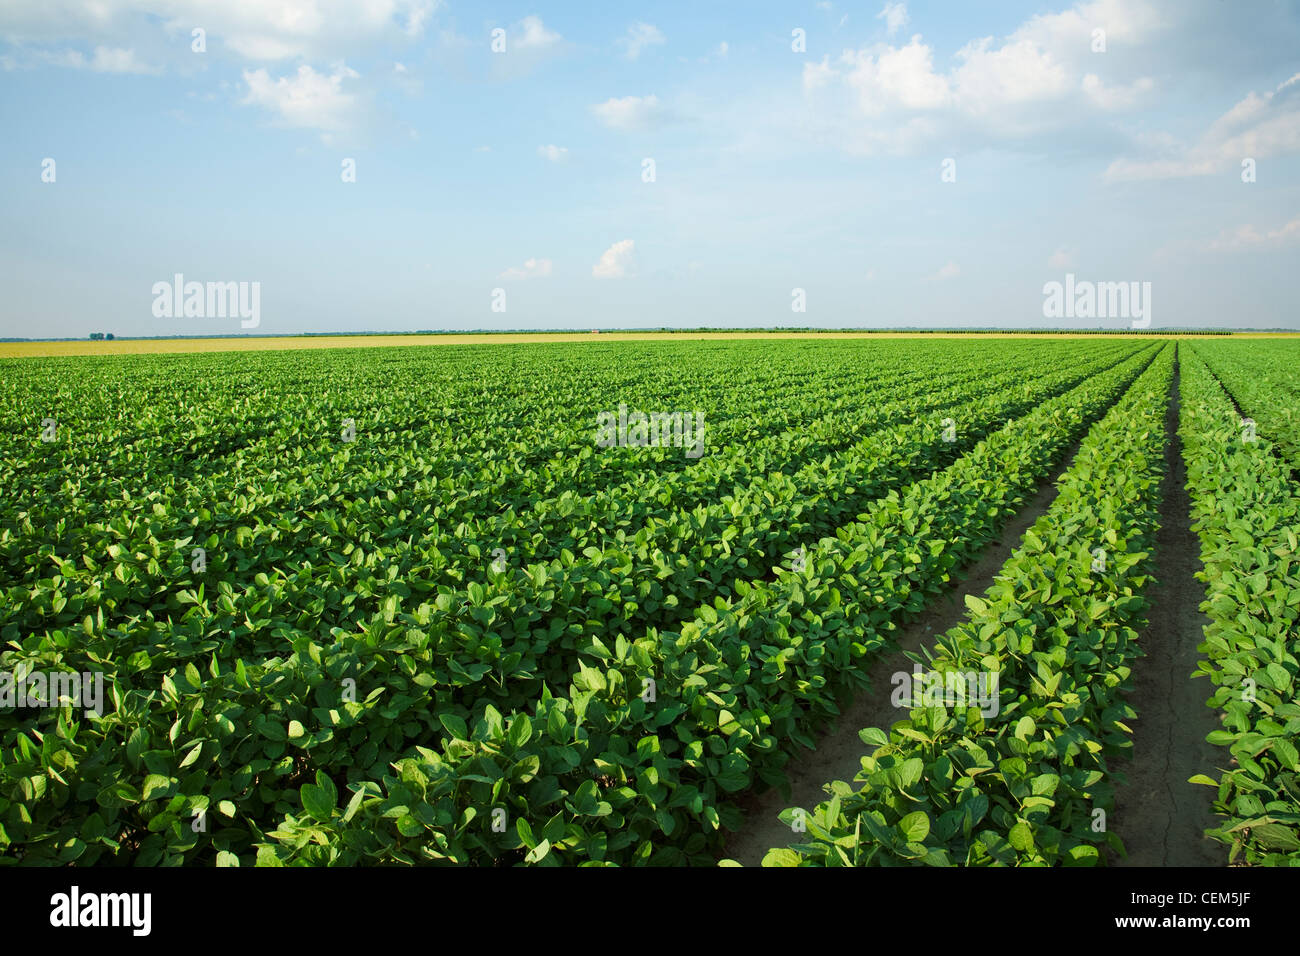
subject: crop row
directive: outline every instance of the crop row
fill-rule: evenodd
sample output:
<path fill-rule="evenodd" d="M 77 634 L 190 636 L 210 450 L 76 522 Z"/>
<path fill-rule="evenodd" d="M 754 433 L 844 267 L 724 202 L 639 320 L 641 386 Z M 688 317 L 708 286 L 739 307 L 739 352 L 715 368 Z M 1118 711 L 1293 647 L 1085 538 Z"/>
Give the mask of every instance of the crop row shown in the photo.
<path fill-rule="evenodd" d="M 1157 524 L 1166 409 L 1172 369 L 1172 348 L 1168 348 L 1083 443 L 1048 512 L 1035 523 L 983 597 L 968 596 L 969 616 L 937 640 L 927 676 L 952 697 L 913 695 L 909 716 L 887 730 L 867 728 L 860 735 L 872 748 L 854 785 L 838 781 L 828 785 L 833 797 L 810 812 L 795 807 L 781 816 L 800 836 L 792 847 L 770 850 L 764 865 L 1090 865 L 1101 861 L 1103 845 L 1123 846 L 1104 824 L 1113 794 L 1106 758 L 1128 749 L 1126 720 L 1133 712 L 1122 699 L 1143 621 L 1144 591 Z M 977 704 L 971 687 L 998 688 L 997 708 Z"/>
<path fill-rule="evenodd" d="M 1265 433 L 1293 470 L 1300 470 L 1300 376 L 1296 373 L 1300 358 L 1300 347 L 1292 341 L 1270 342 L 1267 352 L 1249 343 L 1228 341 L 1198 344 L 1194 350 L 1199 359 L 1204 362 L 1232 396 L 1242 413 L 1256 423 L 1259 431 Z"/>
<path fill-rule="evenodd" d="M 1204 657 L 1197 672 L 1208 675 L 1216 689 L 1208 704 L 1220 712 L 1224 727 L 1209 734 L 1209 742 L 1228 748 L 1234 766 L 1220 771 L 1218 780 L 1200 774 L 1193 781 L 1217 787 L 1215 809 L 1225 820 L 1209 834 L 1230 847 L 1230 861 L 1249 864 L 1300 865 L 1300 705 L 1297 701 L 1297 683 L 1300 679 L 1300 559 L 1297 555 L 1300 503 L 1288 463 L 1274 453 L 1273 443 L 1263 433 L 1247 441 L 1233 403 L 1199 357 L 1184 349 L 1180 433 L 1184 446 L 1195 531 L 1199 534 L 1208 600 L 1202 607 L 1210 620 L 1199 649 Z"/>
<path fill-rule="evenodd" d="M 631 631 L 676 623 L 701 594 L 728 586 L 734 574 L 763 575 L 785 548 L 801 538 L 829 532 L 858 506 L 955 455 L 1004 415 L 1072 383 L 1081 373 L 1075 369 L 966 410 L 960 441 L 940 442 L 934 422 L 904 423 L 859 442 L 854 458 L 842 458 L 829 470 L 809 469 L 800 484 L 778 475 L 708 509 L 660 513 L 639 529 L 612 529 L 614 514 L 587 515 L 583 536 L 541 541 L 542 562 L 465 582 L 454 560 L 458 549 L 480 550 L 472 539 L 394 534 L 356 514 L 331 514 L 232 530 L 230 553 L 211 570 L 219 585 L 211 595 L 175 566 L 182 559 L 148 520 L 133 524 L 125 515 L 82 542 L 80 567 L 47 549 L 29 558 L 58 570 L 12 606 L 26 615 L 6 624 L 20 633 L 80 626 L 85 608 L 139 614 L 139 624 L 123 629 L 117 620 L 96 621 L 121 657 L 150 651 L 152 671 L 211 652 L 212 635 L 225 635 L 240 650 L 260 657 L 284 653 L 290 635 L 335 644 L 335 633 L 408 611 L 431 640 L 404 650 L 403 666 L 428 660 L 427 678 L 444 689 L 434 702 L 439 710 L 462 700 L 462 686 L 502 706 L 536 698 L 540 661 L 550 661 L 551 675 L 563 680 L 572 666 L 572 649 L 589 633 L 606 634 L 616 621 Z M 241 594 L 221 574 L 229 570 L 253 585 Z M 350 675 L 362 681 L 383 662 L 370 660 Z M 996 378 L 982 387 L 995 392 L 1009 383 Z"/>

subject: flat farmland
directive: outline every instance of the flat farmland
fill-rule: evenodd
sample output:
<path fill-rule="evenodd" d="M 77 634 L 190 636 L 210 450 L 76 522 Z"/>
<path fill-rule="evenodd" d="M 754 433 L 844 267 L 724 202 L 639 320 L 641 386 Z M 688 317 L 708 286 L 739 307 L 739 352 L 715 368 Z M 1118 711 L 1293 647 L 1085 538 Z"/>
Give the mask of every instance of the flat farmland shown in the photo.
<path fill-rule="evenodd" d="M 572 333 L 564 336 L 245 340 L 10 343 L 0 347 L 0 465 L 7 498 L 0 527 L 0 865 L 589 865 L 946 866 L 1160 864 L 1300 865 L 1300 641 L 1299 340 L 1285 337 Z"/>
<path fill-rule="evenodd" d="M 201 352 L 363 348 L 407 346 L 574 343 L 621 341 L 777 340 L 910 339 L 970 339 L 973 333 L 886 331 L 803 332 L 733 331 L 668 332 L 607 330 L 599 332 L 414 333 L 349 335 L 200 337 L 121 339 L 106 341 L 69 340 L 0 342 L 0 358 L 158 354 Z M 1044 339 L 1095 338 L 1090 333 L 990 332 L 977 334 L 979 339 Z M 1300 337 L 1300 333 L 1275 332 L 1257 333 L 1233 333 L 1236 338 L 1261 338 L 1281 340 Z M 1149 339 L 1178 337 L 1172 333 L 1149 332 L 1131 336 Z M 1129 337 L 1128 333 L 1107 333 L 1106 338 Z"/>

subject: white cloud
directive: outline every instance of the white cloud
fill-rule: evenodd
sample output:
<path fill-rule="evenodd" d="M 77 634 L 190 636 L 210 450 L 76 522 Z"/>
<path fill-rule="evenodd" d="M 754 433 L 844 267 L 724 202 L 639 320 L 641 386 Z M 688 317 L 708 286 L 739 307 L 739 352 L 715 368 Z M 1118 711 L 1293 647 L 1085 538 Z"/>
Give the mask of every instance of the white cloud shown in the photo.
<path fill-rule="evenodd" d="M 949 261 L 935 273 L 927 278 L 934 280 L 944 280 L 956 278 L 960 275 L 960 268 L 954 261 Z"/>
<path fill-rule="evenodd" d="M 1244 224 L 1232 230 L 1225 230 L 1219 237 L 1204 244 L 1204 248 L 1210 251 L 1229 251 L 1241 249 L 1283 245 L 1300 239 L 1300 217 L 1296 217 L 1278 228 L 1261 231 L 1258 227 L 1250 224 Z"/>
<path fill-rule="evenodd" d="M 624 49 L 626 58 L 630 60 L 636 60 L 644 49 L 651 46 L 665 44 L 665 38 L 659 29 L 653 25 L 642 22 L 637 22 L 630 27 L 624 37 L 620 38 L 618 42 Z"/>
<path fill-rule="evenodd" d="M 552 270 L 552 262 L 548 259 L 531 258 L 524 261 L 523 267 L 510 267 L 499 274 L 498 278 L 506 280 L 523 280 L 531 278 L 545 277 L 550 275 Z"/>
<path fill-rule="evenodd" d="M 516 34 L 523 34 L 512 42 L 515 49 L 543 49 L 553 46 L 562 40 L 561 35 L 546 28 L 540 17 L 533 15 L 525 18 L 517 23 L 514 28 Z"/>
<path fill-rule="evenodd" d="M 975 37 L 955 51 L 950 64 L 936 65 L 936 51 L 916 33 L 906 40 L 877 42 L 805 64 L 802 79 L 808 125 L 814 133 L 848 151 L 857 153 L 910 152 L 942 142 L 1015 143 L 1088 124 L 1088 118 L 1139 105 L 1156 86 L 1151 76 L 1122 73 L 1121 64 L 1146 62 L 1140 58 L 1106 59 L 1091 52 L 1092 30 L 1103 23 L 1110 47 L 1140 46 L 1169 28 L 1168 17 L 1149 0 L 1098 0 L 1078 4 L 1063 13 L 1032 17 L 1003 39 Z M 908 24 L 906 4 L 888 2 L 878 15 L 891 37 Z"/>
<path fill-rule="evenodd" d="M 992 38 L 985 38 L 967 45 L 956 55 L 964 62 L 953 74 L 955 94 L 964 110 L 975 115 L 1002 110 L 1009 106 L 1039 100 L 1060 99 L 1071 87 L 1065 67 L 1048 52 L 1026 38 L 1007 43 L 996 49 L 992 47 Z"/>
<path fill-rule="evenodd" d="M 568 148 L 552 145 L 538 146 L 538 154 L 552 162 L 560 162 L 565 158 L 568 152 Z"/>
<path fill-rule="evenodd" d="M 844 82 L 855 91 L 860 109 L 868 115 L 878 115 L 890 108 L 930 110 L 949 105 L 953 96 L 949 79 L 933 72 L 931 48 L 921 44 L 917 35 L 904 48 L 890 49 L 877 56 L 867 53 L 846 54 L 842 61 L 847 70 L 843 75 Z"/>
<path fill-rule="evenodd" d="M 908 23 L 908 16 L 905 2 L 887 2 L 876 18 L 885 20 L 887 35 L 892 36 L 900 29 Z"/>
<path fill-rule="evenodd" d="M 696 58 L 696 62 L 701 63 L 709 63 L 715 60 L 723 60 L 728 56 L 729 50 L 729 45 L 727 41 L 721 41 L 719 44 L 703 56 Z M 678 61 L 685 63 L 690 61 L 686 57 L 678 56 Z"/>
<path fill-rule="evenodd" d="M 592 111 L 602 123 L 613 129 L 624 130 L 638 130 L 650 128 L 664 121 L 666 114 L 655 95 L 645 97 L 629 96 L 621 98 L 612 98 L 603 103 L 593 105 Z"/>
<path fill-rule="evenodd" d="M 593 266 L 592 275 L 597 278 L 619 278 L 627 276 L 631 267 L 634 250 L 634 240 L 626 239 L 614 243 L 611 247 L 602 254 L 599 261 Z"/>
<path fill-rule="evenodd" d="M 343 80 L 359 78 L 359 74 L 344 65 L 337 66 L 332 74 L 317 73 L 307 64 L 299 66 L 296 76 L 272 79 L 265 69 L 243 72 L 243 78 L 249 89 L 242 103 L 261 107 L 277 115 L 281 124 L 289 127 L 312 128 L 328 132 L 343 132 L 352 125 L 358 101 L 356 95 L 343 91 Z"/>
<path fill-rule="evenodd" d="M 38 52 L 37 56 L 40 61 L 53 65 L 77 69 L 87 69 L 95 72 L 121 74 L 160 74 L 162 70 L 139 61 L 133 49 L 128 49 L 98 46 L 89 61 L 81 51 L 71 49 L 58 52 Z"/>
<path fill-rule="evenodd" d="M 151 49 L 150 40 L 157 39 L 156 47 L 174 47 L 182 36 L 187 55 L 190 30 L 199 25 L 206 30 L 210 52 L 225 47 L 248 59 L 263 61 L 341 57 L 356 50 L 358 44 L 367 41 L 402 41 L 421 36 L 427 23 L 442 3 L 438 0 L 196 0 L 12 0 L 0 5 L 0 37 L 35 48 L 60 41 L 79 40 L 89 45 L 113 45 L 129 38 L 129 45 Z"/>
<path fill-rule="evenodd" d="M 1300 152 L 1300 72 L 1262 95 L 1252 92 L 1212 123 L 1194 146 L 1183 146 L 1167 139 L 1161 155 L 1137 159 L 1121 158 L 1111 163 L 1106 172 L 1109 181 L 1149 180 L 1214 174 L 1240 168 L 1243 161 Z"/>
<path fill-rule="evenodd" d="M 91 70 L 96 73 L 136 73 L 159 74 L 162 70 L 139 61 L 136 57 L 134 49 L 124 49 L 120 47 L 95 47 L 94 55 L 87 60 L 86 55 L 77 49 L 61 49 L 54 51 L 39 49 L 32 54 L 35 62 L 77 70 Z M 9 59 L 8 69 L 17 69 L 20 61 Z M 33 62 L 27 62 L 26 66 L 31 66 Z"/>

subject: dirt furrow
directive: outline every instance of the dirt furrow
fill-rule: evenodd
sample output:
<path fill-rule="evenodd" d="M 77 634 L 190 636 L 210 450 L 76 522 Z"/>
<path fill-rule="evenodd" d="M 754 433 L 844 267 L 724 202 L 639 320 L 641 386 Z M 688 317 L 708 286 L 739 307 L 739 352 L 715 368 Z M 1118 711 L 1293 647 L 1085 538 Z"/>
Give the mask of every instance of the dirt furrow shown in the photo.
<path fill-rule="evenodd" d="M 1121 838 L 1129 855 L 1116 863 L 1133 866 L 1226 866 L 1227 848 L 1204 837 L 1204 830 L 1216 824 L 1211 808 L 1212 790 L 1186 782 L 1193 774 L 1211 772 L 1222 759 L 1222 752 L 1204 740 L 1218 725 L 1215 714 L 1205 703 L 1213 689 L 1208 680 L 1190 680 L 1199 659 L 1197 648 L 1208 620 L 1198 609 L 1205 598 L 1205 587 L 1194 575 L 1200 568 L 1200 542 L 1191 527 L 1186 471 L 1179 435 L 1179 366 L 1176 360 L 1166 424 L 1169 439 L 1166 445 L 1160 525 L 1154 555 L 1154 583 L 1150 589 L 1149 625 L 1139 637 L 1144 654 L 1133 667 L 1134 688 L 1128 697 L 1138 715 L 1133 722 L 1132 759 L 1116 763 L 1112 769 L 1125 775 L 1127 781 L 1116 788 L 1116 808 L 1108 824 Z"/>

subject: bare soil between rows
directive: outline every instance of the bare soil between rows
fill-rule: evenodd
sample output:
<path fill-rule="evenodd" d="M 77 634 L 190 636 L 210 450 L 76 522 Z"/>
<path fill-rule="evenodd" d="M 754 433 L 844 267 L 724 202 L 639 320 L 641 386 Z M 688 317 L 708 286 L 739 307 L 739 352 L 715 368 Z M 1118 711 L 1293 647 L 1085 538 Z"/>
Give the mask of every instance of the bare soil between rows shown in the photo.
<path fill-rule="evenodd" d="M 1118 865 L 1160 867 L 1225 866 L 1228 847 L 1204 837 L 1204 830 L 1217 824 L 1212 811 L 1213 789 L 1186 782 L 1195 774 L 1209 772 L 1223 760 L 1223 751 L 1205 741 L 1206 735 L 1220 727 L 1215 713 L 1205 703 L 1214 689 L 1207 679 L 1190 680 L 1199 659 L 1198 646 L 1208 619 L 1199 609 L 1207 593 L 1195 574 L 1200 568 L 1200 542 L 1190 526 L 1190 501 L 1178 427 L 1180 403 L 1179 366 L 1176 361 L 1166 422 L 1165 476 L 1162 481 L 1160 523 L 1154 554 L 1154 584 L 1146 591 L 1152 603 L 1148 613 L 1148 626 L 1138 637 L 1144 656 L 1133 665 L 1133 689 L 1127 696 L 1138 716 L 1132 722 L 1132 757 L 1111 767 L 1127 779 L 1116 787 L 1116 808 L 1107 825 L 1123 840 L 1128 857 L 1115 860 Z"/>

